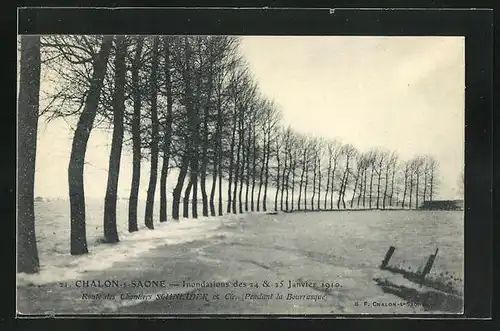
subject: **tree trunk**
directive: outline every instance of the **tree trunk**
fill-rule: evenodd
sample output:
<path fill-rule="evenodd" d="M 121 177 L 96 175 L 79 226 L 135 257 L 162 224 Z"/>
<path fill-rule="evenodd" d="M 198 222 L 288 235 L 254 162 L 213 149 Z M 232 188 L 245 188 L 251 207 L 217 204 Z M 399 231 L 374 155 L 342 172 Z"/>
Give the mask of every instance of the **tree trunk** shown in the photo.
<path fill-rule="evenodd" d="M 285 157 L 284 161 L 283 172 L 281 177 L 281 181 L 280 200 L 280 210 L 283 211 L 284 209 L 284 197 L 285 183 L 287 168 L 287 163 L 288 155 L 287 157 L 288 142 L 285 143 L 284 152 L 285 150 L 284 157 Z"/>
<path fill-rule="evenodd" d="M 264 187 L 263 202 L 263 211 L 266 212 L 267 210 L 267 192 L 268 188 L 269 172 L 270 149 L 271 142 L 270 129 L 268 132 L 267 154 L 267 158 L 265 166 L 265 173 L 266 171 Z"/>
<path fill-rule="evenodd" d="M 244 207 L 246 213 L 249 209 L 249 200 L 250 178 L 250 170 L 251 160 L 250 155 L 252 136 L 252 129 L 250 126 L 248 129 L 247 143 L 246 156 L 246 171 L 245 186 L 246 184 L 245 191 L 245 203 Z"/>
<path fill-rule="evenodd" d="M 151 152 L 150 173 L 149 183 L 147 192 L 147 196 L 145 214 L 145 224 L 147 228 L 154 229 L 153 221 L 154 201 L 157 181 L 158 161 L 159 150 L 158 143 L 159 138 L 158 129 L 159 124 L 158 119 L 157 99 L 158 89 L 158 77 L 157 73 L 158 69 L 159 37 L 153 36 L 152 63 L 150 79 L 151 87 L 150 95 L 151 101 L 151 126 L 152 130 L 150 148 Z"/>
<path fill-rule="evenodd" d="M 374 165 L 372 165 L 370 173 L 370 183 L 369 200 L 369 209 L 373 208 L 372 207 L 372 203 L 373 197 L 372 192 L 373 194 L 373 181 L 374 169 Z"/>
<path fill-rule="evenodd" d="M 185 179 L 187 174 L 189 163 L 189 157 L 185 154 L 182 159 L 182 163 L 177 180 L 176 186 L 174 188 L 172 195 L 173 196 L 172 201 L 172 219 L 179 220 L 179 211 L 181 194 Z"/>
<path fill-rule="evenodd" d="M 303 157 L 301 165 L 301 174 L 299 184 L 299 192 L 298 201 L 297 206 L 298 204 L 298 210 L 301 210 L 301 203 L 302 193 L 303 183 L 305 171 L 305 167 L 306 159 L 305 161 L 306 153 L 306 149 L 304 149 L 303 153 Z"/>
<path fill-rule="evenodd" d="M 354 185 L 352 198 L 351 200 L 350 207 L 353 208 L 353 206 L 355 198 L 356 190 L 357 192 L 357 187 L 359 179 L 360 173 L 360 169 L 358 168 L 356 177 Z"/>
<path fill-rule="evenodd" d="M 173 191 L 172 213 L 172 217 L 175 221 L 179 219 L 179 208 L 182 190 L 188 170 L 192 163 L 192 158 L 194 153 L 193 148 L 192 135 L 193 127 L 193 109 L 191 85 L 190 58 L 190 53 L 188 37 L 184 37 L 185 50 L 184 54 L 185 66 L 183 69 L 182 73 L 184 84 L 184 102 L 186 109 L 186 116 L 188 120 L 187 129 L 183 132 L 184 138 L 184 153 L 182 156 L 181 166 L 175 187 Z M 183 199 L 183 217 L 187 217 L 189 198 L 192 182 L 190 180 Z"/>
<path fill-rule="evenodd" d="M 386 207 L 386 200 L 388 188 L 389 170 L 389 164 L 386 165 L 385 180 L 385 186 L 383 196 L 383 209 L 387 208 Z"/>
<path fill-rule="evenodd" d="M 183 203 L 183 218 L 188 218 L 189 216 L 189 203 L 191 191 L 193 185 L 193 181 L 191 179 L 191 173 L 193 172 L 190 172 L 190 176 L 188 184 L 184 192 Z"/>
<path fill-rule="evenodd" d="M 325 192 L 324 201 L 324 208 L 326 211 L 327 207 L 327 201 L 330 185 L 330 177 L 331 171 L 332 159 L 331 155 L 329 155 L 329 159 L 327 171 L 327 180 Z"/>
<path fill-rule="evenodd" d="M 255 210 L 254 201 L 255 192 L 256 180 L 256 171 L 257 163 L 256 165 L 257 159 L 256 161 L 257 155 L 257 150 L 256 133 L 255 120 L 254 120 L 252 132 L 252 144 L 253 148 L 252 153 L 252 172 L 251 170 L 252 176 L 251 198 L 250 206 L 250 210 L 253 212 Z"/>
<path fill-rule="evenodd" d="M 39 108 L 40 78 L 41 67 L 40 36 L 23 36 L 21 38 L 21 55 L 20 80 L 18 102 L 18 189 L 17 197 L 18 201 L 17 236 L 17 272 L 30 274 L 37 273 L 40 267 L 35 230 L 34 197 L 34 189 L 37 135 Z"/>
<path fill-rule="evenodd" d="M 132 126 L 133 158 L 133 163 L 131 188 L 129 202 L 129 219 L 128 226 L 129 232 L 133 232 L 138 231 L 137 216 L 138 198 L 140 183 L 141 155 L 141 136 L 140 132 L 141 110 L 141 92 L 139 88 L 139 70 L 144 40 L 144 38 L 140 36 L 136 38 L 137 42 L 132 70 L 132 85 L 134 109 L 131 126 Z"/>
<path fill-rule="evenodd" d="M 408 173 L 408 169 L 405 169 L 404 180 L 404 186 L 403 197 L 401 206 L 404 210 L 405 206 L 407 190 L 407 185 Z"/>
<path fill-rule="evenodd" d="M 191 69 L 191 49 L 189 43 L 187 43 L 187 61 L 186 74 L 188 79 L 186 81 L 186 90 L 191 101 L 189 109 L 190 111 L 188 116 L 189 122 L 191 151 L 190 156 L 190 182 L 192 190 L 192 202 L 191 200 L 192 214 L 192 218 L 198 218 L 198 204 L 197 200 L 198 194 L 198 178 L 200 174 L 200 124 L 201 126 L 199 113 L 201 104 L 201 72 L 203 65 L 201 58 L 196 72 L 195 63 Z M 195 74 L 195 85 L 193 90 L 190 77 L 192 73 Z M 197 36 L 198 55 L 200 55 L 200 41 Z"/>
<path fill-rule="evenodd" d="M 217 120 L 216 139 L 217 145 L 215 154 L 217 159 L 214 162 L 214 179 L 213 177 L 214 185 L 218 176 L 218 215 L 221 216 L 223 215 L 223 202 L 222 183 L 223 175 L 222 171 L 223 163 L 222 138 L 222 129 L 223 125 L 222 112 L 222 106 L 221 95 L 219 92 L 217 100 Z M 214 199 L 213 194 L 211 196 L 211 202 Z M 215 185 L 213 188 L 215 189 Z"/>
<path fill-rule="evenodd" d="M 311 210 L 314 210 L 314 204 L 316 192 L 316 187 L 317 169 L 317 163 L 316 154 L 314 157 L 313 177 L 313 188 L 311 200 Z"/>
<path fill-rule="evenodd" d="M 423 198 L 424 202 L 426 201 L 427 193 L 428 180 L 427 175 L 428 169 L 424 169 L 424 187 Z"/>
<path fill-rule="evenodd" d="M 287 172 L 286 179 L 286 187 L 285 206 L 285 210 L 288 211 L 289 209 L 289 190 L 290 184 L 289 186 L 290 175 L 292 168 L 292 164 L 291 153 L 289 153 L 289 168 Z"/>
<path fill-rule="evenodd" d="M 223 204 L 222 181 L 223 178 L 222 173 L 222 147 L 220 146 L 219 160 L 218 172 L 219 170 L 218 183 L 219 196 L 218 211 L 218 215 L 221 216 L 223 215 Z"/>
<path fill-rule="evenodd" d="M 197 171 L 191 171 L 191 178 L 193 191 L 192 192 L 192 216 L 194 219 L 198 218 L 198 213 L 197 208 L 198 206 L 197 197 L 198 171 L 198 160 L 197 158 L 195 162 L 196 170 Z"/>
<path fill-rule="evenodd" d="M 230 152 L 229 154 L 230 160 L 228 172 L 229 172 L 228 177 L 228 196 L 227 213 L 231 213 L 232 201 L 232 185 L 233 179 L 234 157 L 234 153 L 236 140 L 237 120 L 237 115 L 236 108 L 235 106 L 233 117 L 232 129 L 232 133 L 230 147 Z"/>
<path fill-rule="evenodd" d="M 233 214 L 237 214 L 237 196 L 239 179 L 240 171 L 240 155 L 242 144 L 242 123 L 241 117 L 238 122 L 238 141 L 236 155 L 235 171 L 234 180 L 233 196 L 232 201 L 232 210 Z M 236 116 L 242 116 L 242 114 L 238 113 L 237 112 Z"/>
<path fill-rule="evenodd" d="M 104 240 L 109 243 L 114 243 L 119 241 L 117 229 L 116 216 L 117 194 L 124 130 L 125 87 L 126 79 L 126 57 L 127 47 L 124 36 L 116 36 L 116 43 L 115 68 L 115 78 L 113 104 L 113 128 L 112 141 L 109 162 L 107 186 L 105 198 L 104 211 Z"/>
<path fill-rule="evenodd" d="M 307 197 L 308 183 L 309 175 L 308 177 L 309 169 L 309 160 L 306 164 L 305 168 L 305 172 L 304 189 L 304 209 L 307 210 Z"/>
<path fill-rule="evenodd" d="M 162 163 L 160 175 L 160 222 L 166 222 L 167 220 L 167 181 L 169 165 L 169 153 L 165 150 L 167 146 L 163 146 L 163 150 Z M 162 144 L 166 144 L 165 140 Z"/>
<path fill-rule="evenodd" d="M 291 210 L 293 211 L 295 206 L 294 205 L 294 200 L 295 186 L 296 168 L 296 155 L 294 155 L 294 159 L 292 167 L 292 175 L 291 194 Z"/>
<path fill-rule="evenodd" d="M 381 160 L 378 166 L 378 172 L 377 189 L 377 197 L 376 208 L 379 209 L 380 195 L 380 186 L 381 182 L 382 168 L 382 164 L 383 160 L 381 157 Z"/>
<path fill-rule="evenodd" d="M 215 193 L 217 184 L 218 174 L 218 167 L 217 163 L 218 155 L 217 157 L 218 152 L 216 148 L 214 162 L 212 172 L 212 184 L 210 192 L 209 204 L 210 210 L 210 216 L 216 216 L 215 205 Z"/>
<path fill-rule="evenodd" d="M 347 158 L 346 173 L 345 180 L 342 193 L 342 204 L 344 209 L 346 209 L 345 196 L 346 189 L 349 181 L 350 170 L 349 167 L 349 157 Z"/>
<path fill-rule="evenodd" d="M 217 122 L 215 135 L 216 141 L 216 145 L 214 149 L 213 174 L 212 175 L 213 179 L 211 191 L 210 196 L 210 207 L 211 217 L 216 215 L 214 202 L 217 179 L 219 172 L 221 172 L 222 162 L 222 149 L 221 145 L 222 143 L 221 139 L 222 135 L 222 121 L 221 104 L 220 97 L 218 97 L 217 102 Z M 221 215 L 222 213 L 222 202 L 221 198 L 222 192 L 219 192 L 219 204 Z"/>
<path fill-rule="evenodd" d="M 332 172 L 331 177 L 331 198 L 330 205 L 332 211 L 334 208 L 334 192 L 335 176 L 337 165 L 337 159 L 334 159 L 334 163 Z"/>
<path fill-rule="evenodd" d="M 416 201 L 415 208 L 418 209 L 419 207 L 419 182 L 420 174 L 418 168 L 417 170 L 416 187 Z"/>
<path fill-rule="evenodd" d="M 203 124 L 203 128 L 202 132 L 203 136 L 202 141 L 203 141 L 202 152 L 202 163 L 200 171 L 200 186 L 202 198 L 202 216 L 208 216 L 208 199 L 206 191 L 206 173 L 208 161 L 208 150 L 209 146 L 208 129 L 209 117 L 213 86 L 213 77 L 212 68 L 210 68 L 209 77 L 208 90 L 207 101 L 204 110 Z"/>
<path fill-rule="evenodd" d="M 412 202 L 413 186 L 414 186 L 413 179 L 413 171 L 410 175 L 410 184 L 409 201 L 409 209 L 412 209 Z"/>
<path fill-rule="evenodd" d="M 257 199 L 256 210 L 260 212 L 260 206 L 261 196 L 264 178 L 265 169 L 266 157 L 266 151 L 267 147 L 266 142 L 266 133 L 264 132 L 263 138 L 262 159 L 259 176 L 259 186 L 258 190 Z"/>
<path fill-rule="evenodd" d="M 247 154 L 246 156 L 245 136 L 245 132 L 244 123 L 242 123 L 242 132 L 241 136 L 242 140 L 241 146 L 242 160 L 240 170 L 240 181 L 238 195 L 239 202 L 238 200 L 239 213 L 243 213 L 243 207 L 242 192 L 244 183 L 245 175 L 246 162 Z"/>
<path fill-rule="evenodd" d="M 360 208 L 361 204 L 361 197 L 362 197 L 364 181 L 363 180 L 364 174 L 366 170 L 367 169 L 363 166 L 360 173 L 360 183 L 358 196 L 357 203 L 357 208 Z"/>
<path fill-rule="evenodd" d="M 339 192 L 339 196 L 337 202 L 337 208 L 340 209 L 341 202 L 343 201 L 343 197 L 344 191 L 345 190 L 344 186 L 346 183 L 346 177 L 349 169 L 348 168 L 348 160 L 347 158 L 346 167 L 342 176 L 340 189 Z M 345 203 L 343 203 L 343 207 L 345 210 Z"/>
<path fill-rule="evenodd" d="M 86 224 L 84 186 L 84 164 L 88 141 L 96 114 L 111 47 L 113 40 L 113 36 L 104 36 L 102 42 L 101 48 L 94 62 L 92 78 L 84 108 L 81 114 L 74 134 L 68 169 L 68 176 L 71 222 L 71 255 L 78 255 L 88 253 L 86 234 Z"/>
<path fill-rule="evenodd" d="M 317 209 L 320 210 L 320 206 L 321 190 L 321 183 L 322 178 L 321 169 L 321 157 L 318 156 L 318 194 L 317 205 Z"/>
<path fill-rule="evenodd" d="M 165 66 L 164 70 L 165 74 L 165 84 L 167 96 L 167 110 L 165 127 L 164 131 L 163 152 L 163 162 L 161 171 L 160 186 L 160 222 L 164 222 L 167 221 L 167 181 L 170 157 L 170 150 L 172 131 L 173 113 L 172 115 L 173 98 L 171 76 L 170 51 L 169 36 L 163 36 L 164 48 Z"/>
<path fill-rule="evenodd" d="M 274 205 L 274 211 L 277 212 L 278 210 L 278 196 L 280 189 L 280 159 L 279 154 L 280 152 L 279 147 L 277 142 L 276 158 L 277 160 L 277 167 L 276 186 L 276 191 Z"/>
<path fill-rule="evenodd" d="M 191 154 L 190 171 L 190 183 L 192 190 L 192 199 L 191 204 L 192 208 L 192 217 L 196 219 L 198 216 L 198 210 L 197 212 L 198 204 L 197 200 L 198 192 L 197 188 L 198 186 L 199 162 L 198 139 L 197 135 L 198 129 L 193 129 L 194 136 L 191 140 L 194 145 L 193 149 L 194 153 Z M 197 127 L 200 125 L 193 124 Z M 189 204 L 189 196 L 187 199 Z"/>
<path fill-rule="evenodd" d="M 434 177 L 433 170 L 431 170 L 430 185 L 430 192 L 429 197 L 430 201 L 433 201 L 434 185 Z"/>
<path fill-rule="evenodd" d="M 197 206 L 198 208 L 197 196 L 198 174 L 199 170 L 198 168 L 199 164 L 198 135 L 197 133 L 199 129 L 197 114 L 193 114 L 194 118 L 193 129 L 192 133 L 193 133 L 191 141 L 194 146 L 192 149 L 193 153 L 191 155 L 190 160 L 191 158 L 190 165 L 190 182 L 188 186 L 191 186 L 192 190 L 192 199 L 191 203 L 192 209 L 192 217 L 196 219 L 198 216 Z M 189 194 L 187 197 L 188 204 L 189 202 Z"/>
<path fill-rule="evenodd" d="M 392 208 L 393 205 L 393 198 L 394 188 L 395 170 L 396 166 L 394 163 L 391 175 L 391 191 L 390 196 L 389 203 Z"/>
<path fill-rule="evenodd" d="M 363 195 L 364 178 L 366 170 L 365 166 L 363 164 L 363 168 L 361 169 L 361 173 L 358 175 L 360 175 L 358 199 L 358 208 L 362 207 L 361 206 L 361 198 Z"/>
<path fill-rule="evenodd" d="M 364 180 L 363 197 L 363 207 L 364 209 L 366 205 L 365 200 L 366 202 L 366 197 L 367 181 L 367 174 L 368 166 L 366 166 L 366 168 L 364 170 L 364 177 L 363 182 Z"/>

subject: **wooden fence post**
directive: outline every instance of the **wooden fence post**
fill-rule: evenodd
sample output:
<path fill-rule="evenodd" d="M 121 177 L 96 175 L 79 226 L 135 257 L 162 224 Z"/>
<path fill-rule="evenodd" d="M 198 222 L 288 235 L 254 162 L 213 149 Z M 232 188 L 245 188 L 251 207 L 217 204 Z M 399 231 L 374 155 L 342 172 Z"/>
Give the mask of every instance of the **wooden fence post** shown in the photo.
<path fill-rule="evenodd" d="M 424 269 L 422 272 L 422 274 L 420 275 L 421 285 L 424 281 L 426 276 L 430 271 L 432 267 L 436 257 L 438 253 L 438 248 L 437 248 L 434 254 L 431 254 L 428 259 Z"/>
<path fill-rule="evenodd" d="M 395 248 L 394 246 L 390 246 L 380 267 L 381 269 L 386 268 L 395 250 Z"/>

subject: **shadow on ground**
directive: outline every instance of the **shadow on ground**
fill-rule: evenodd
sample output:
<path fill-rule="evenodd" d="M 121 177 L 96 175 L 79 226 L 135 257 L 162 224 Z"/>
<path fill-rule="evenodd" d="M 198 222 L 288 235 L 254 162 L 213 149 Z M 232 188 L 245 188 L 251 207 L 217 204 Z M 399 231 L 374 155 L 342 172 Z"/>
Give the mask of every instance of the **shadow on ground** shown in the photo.
<path fill-rule="evenodd" d="M 443 311 L 451 313 L 458 313 L 462 312 L 463 304 L 463 298 L 453 294 L 437 290 L 429 290 L 421 291 L 402 285 L 395 284 L 385 279 L 375 278 L 374 280 L 381 288 L 386 293 L 390 293 L 406 300 L 412 302 L 422 305 L 426 311 Z"/>

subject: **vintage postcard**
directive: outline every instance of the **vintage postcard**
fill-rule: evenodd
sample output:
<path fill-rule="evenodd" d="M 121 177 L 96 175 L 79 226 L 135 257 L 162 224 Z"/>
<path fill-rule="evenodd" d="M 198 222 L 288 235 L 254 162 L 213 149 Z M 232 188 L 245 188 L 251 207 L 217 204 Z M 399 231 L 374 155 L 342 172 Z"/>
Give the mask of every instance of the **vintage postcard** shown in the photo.
<path fill-rule="evenodd" d="M 425 36 L 241 36 L 219 35 L 20 35 L 18 39 L 18 132 L 17 315 L 140 314 L 176 315 L 251 314 L 300 315 L 329 314 L 462 314 L 464 306 L 464 149 L 465 41 L 463 37 Z"/>

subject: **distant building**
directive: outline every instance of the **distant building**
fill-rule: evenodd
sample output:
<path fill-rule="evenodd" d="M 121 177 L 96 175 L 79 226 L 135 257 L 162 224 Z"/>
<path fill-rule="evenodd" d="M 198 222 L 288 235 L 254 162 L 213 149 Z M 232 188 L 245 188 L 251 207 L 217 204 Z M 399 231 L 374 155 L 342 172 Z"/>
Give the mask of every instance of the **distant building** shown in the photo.
<path fill-rule="evenodd" d="M 464 208 L 464 200 L 435 200 L 431 201 L 426 201 L 421 205 L 419 209 L 424 210 L 463 210 Z"/>

